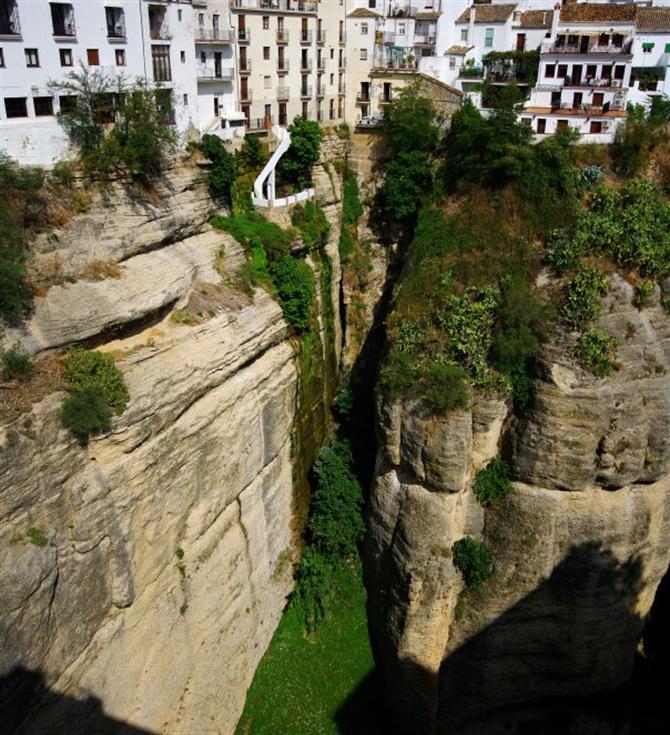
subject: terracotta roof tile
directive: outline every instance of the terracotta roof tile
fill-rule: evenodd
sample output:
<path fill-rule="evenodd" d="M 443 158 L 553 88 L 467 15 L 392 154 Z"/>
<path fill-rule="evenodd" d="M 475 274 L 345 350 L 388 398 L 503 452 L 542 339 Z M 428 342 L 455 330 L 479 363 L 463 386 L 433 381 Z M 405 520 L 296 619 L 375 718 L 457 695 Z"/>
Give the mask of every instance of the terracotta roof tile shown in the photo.
<path fill-rule="evenodd" d="M 516 4 L 496 4 L 494 5 L 476 5 L 475 23 L 486 23 L 505 22 L 516 8 Z M 469 22 L 471 8 L 468 8 L 457 18 L 456 23 L 465 23 Z"/>
<path fill-rule="evenodd" d="M 531 10 L 522 13 L 520 18 L 519 27 L 524 28 L 551 28 L 553 12 L 551 9 L 545 9 L 543 10 Z"/>
<path fill-rule="evenodd" d="M 637 13 L 637 7 L 635 3 L 618 4 L 608 3 L 604 4 L 588 3 L 576 3 L 563 6 L 560 11 L 560 20 L 562 23 L 599 22 L 635 22 Z"/>
<path fill-rule="evenodd" d="M 639 7 L 637 14 L 637 30 L 643 32 L 670 32 L 670 8 L 666 7 Z"/>
<path fill-rule="evenodd" d="M 457 55 L 463 55 L 473 48 L 473 46 L 469 46 L 453 45 L 447 49 L 444 53 L 446 55 L 450 54 Z"/>
<path fill-rule="evenodd" d="M 377 19 L 381 17 L 379 14 L 367 8 L 357 8 L 348 14 L 348 18 L 373 18 Z"/>

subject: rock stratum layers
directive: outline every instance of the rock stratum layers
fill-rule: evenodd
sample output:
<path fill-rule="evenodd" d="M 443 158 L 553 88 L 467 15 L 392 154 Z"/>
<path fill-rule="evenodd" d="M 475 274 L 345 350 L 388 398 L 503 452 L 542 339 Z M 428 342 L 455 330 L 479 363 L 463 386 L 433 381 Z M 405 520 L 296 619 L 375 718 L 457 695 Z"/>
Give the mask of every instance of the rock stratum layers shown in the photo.
<path fill-rule="evenodd" d="M 574 335 L 560 333 L 546 348 L 533 407 L 523 420 L 513 417 L 507 402 L 493 398 L 477 398 L 470 409 L 432 417 L 419 400 L 378 406 L 380 445 L 371 502 L 367 563 L 371 633 L 399 732 L 429 734 L 517 732 L 520 723 L 547 714 L 547 699 L 579 697 L 613 689 L 629 680 L 637 644 L 658 585 L 670 562 L 670 319 L 659 303 L 658 290 L 650 305 L 640 310 L 633 305 L 634 288 L 614 274 L 598 326 L 618 338 L 618 370 L 607 379 L 598 379 L 582 370 L 573 359 Z M 466 591 L 451 558 L 451 544 L 467 535 L 486 540 L 495 553 L 494 576 L 475 591 Z M 472 483 L 477 471 L 500 452 L 510 463 L 514 479 L 512 492 L 485 511 L 473 496 Z M 608 732 L 602 729 L 568 729 L 555 732 Z"/>
<path fill-rule="evenodd" d="M 63 393 L 52 393 L 0 429 L 0 703 L 4 726 L 17 733 L 149 732 L 154 733 L 233 733 L 249 684 L 276 627 L 291 587 L 296 550 L 295 467 L 291 443 L 299 404 L 299 347 L 291 337 L 279 306 L 261 289 L 250 297 L 224 286 L 213 262 L 233 273 L 244 254 L 234 239 L 205 225 L 213 210 L 200 171 L 176 170 L 155 205 L 140 205 L 117 190 L 51 239 L 51 254 L 78 272 L 91 260 L 105 258 L 121 264 L 116 278 L 52 286 L 36 303 L 33 315 L 22 328 L 8 331 L 7 343 L 18 338 L 37 356 L 45 350 L 88 340 L 115 354 L 132 398 L 123 414 L 114 419 L 112 432 L 82 448 L 58 420 Z M 203 319 L 176 321 L 168 315 L 213 286 L 216 305 Z M 327 252 L 337 258 L 337 225 Z M 330 205 L 326 214 L 337 221 L 338 208 Z"/>

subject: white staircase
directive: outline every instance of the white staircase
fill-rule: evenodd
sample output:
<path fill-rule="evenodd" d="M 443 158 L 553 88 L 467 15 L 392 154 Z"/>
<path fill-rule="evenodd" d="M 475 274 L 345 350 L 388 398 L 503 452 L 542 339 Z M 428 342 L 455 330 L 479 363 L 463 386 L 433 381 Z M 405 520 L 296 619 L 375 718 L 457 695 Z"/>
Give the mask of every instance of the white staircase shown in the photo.
<path fill-rule="evenodd" d="M 261 172 L 254 182 L 252 201 L 256 207 L 273 208 L 286 206 L 307 200 L 314 197 L 316 191 L 312 188 L 301 191 L 297 194 L 281 198 L 275 198 L 275 173 L 278 162 L 291 145 L 291 137 L 289 131 L 279 126 L 273 126 L 272 133 L 278 141 L 278 146 Z"/>

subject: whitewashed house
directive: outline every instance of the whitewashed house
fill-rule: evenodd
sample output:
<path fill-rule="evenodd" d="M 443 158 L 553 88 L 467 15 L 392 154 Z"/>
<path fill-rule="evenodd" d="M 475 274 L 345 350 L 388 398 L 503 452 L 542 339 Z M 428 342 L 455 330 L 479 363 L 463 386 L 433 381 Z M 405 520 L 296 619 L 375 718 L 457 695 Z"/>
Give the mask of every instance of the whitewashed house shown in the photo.
<path fill-rule="evenodd" d="M 636 31 L 632 49 L 633 54 L 631 80 L 628 98 L 629 102 L 646 104 L 651 96 L 662 94 L 670 95 L 670 7 L 639 7 L 637 11 Z"/>
<path fill-rule="evenodd" d="M 522 122 L 529 125 L 539 137 L 570 127 L 578 131 L 584 141 L 599 142 L 610 142 L 617 127 L 626 117 L 626 105 L 633 58 L 632 50 L 638 8 L 633 4 L 607 4 L 586 3 L 566 5 L 554 10 L 550 40 L 543 42 L 537 84 L 521 114 Z"/>

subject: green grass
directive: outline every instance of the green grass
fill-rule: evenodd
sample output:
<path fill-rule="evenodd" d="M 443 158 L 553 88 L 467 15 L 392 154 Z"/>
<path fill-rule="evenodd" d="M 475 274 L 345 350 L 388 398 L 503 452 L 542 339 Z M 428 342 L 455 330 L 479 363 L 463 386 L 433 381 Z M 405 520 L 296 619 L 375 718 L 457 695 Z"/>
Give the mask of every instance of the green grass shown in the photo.
<path fill-rule="evenodd" d="M 297 606 L 289 606 L 280 623 L 269 647 L 256 672 L 237 731 L 237 735 L 378 735 L 384 731 L 380 721 L 380 711 L 375 695 L 374 663 L 368 637 L 364 590 L 359 567 L 347 566 L 335 575 L 336 594 L 328 607 L 326 617 L 313 635 L 305 635 L 303 615 Z"/>

